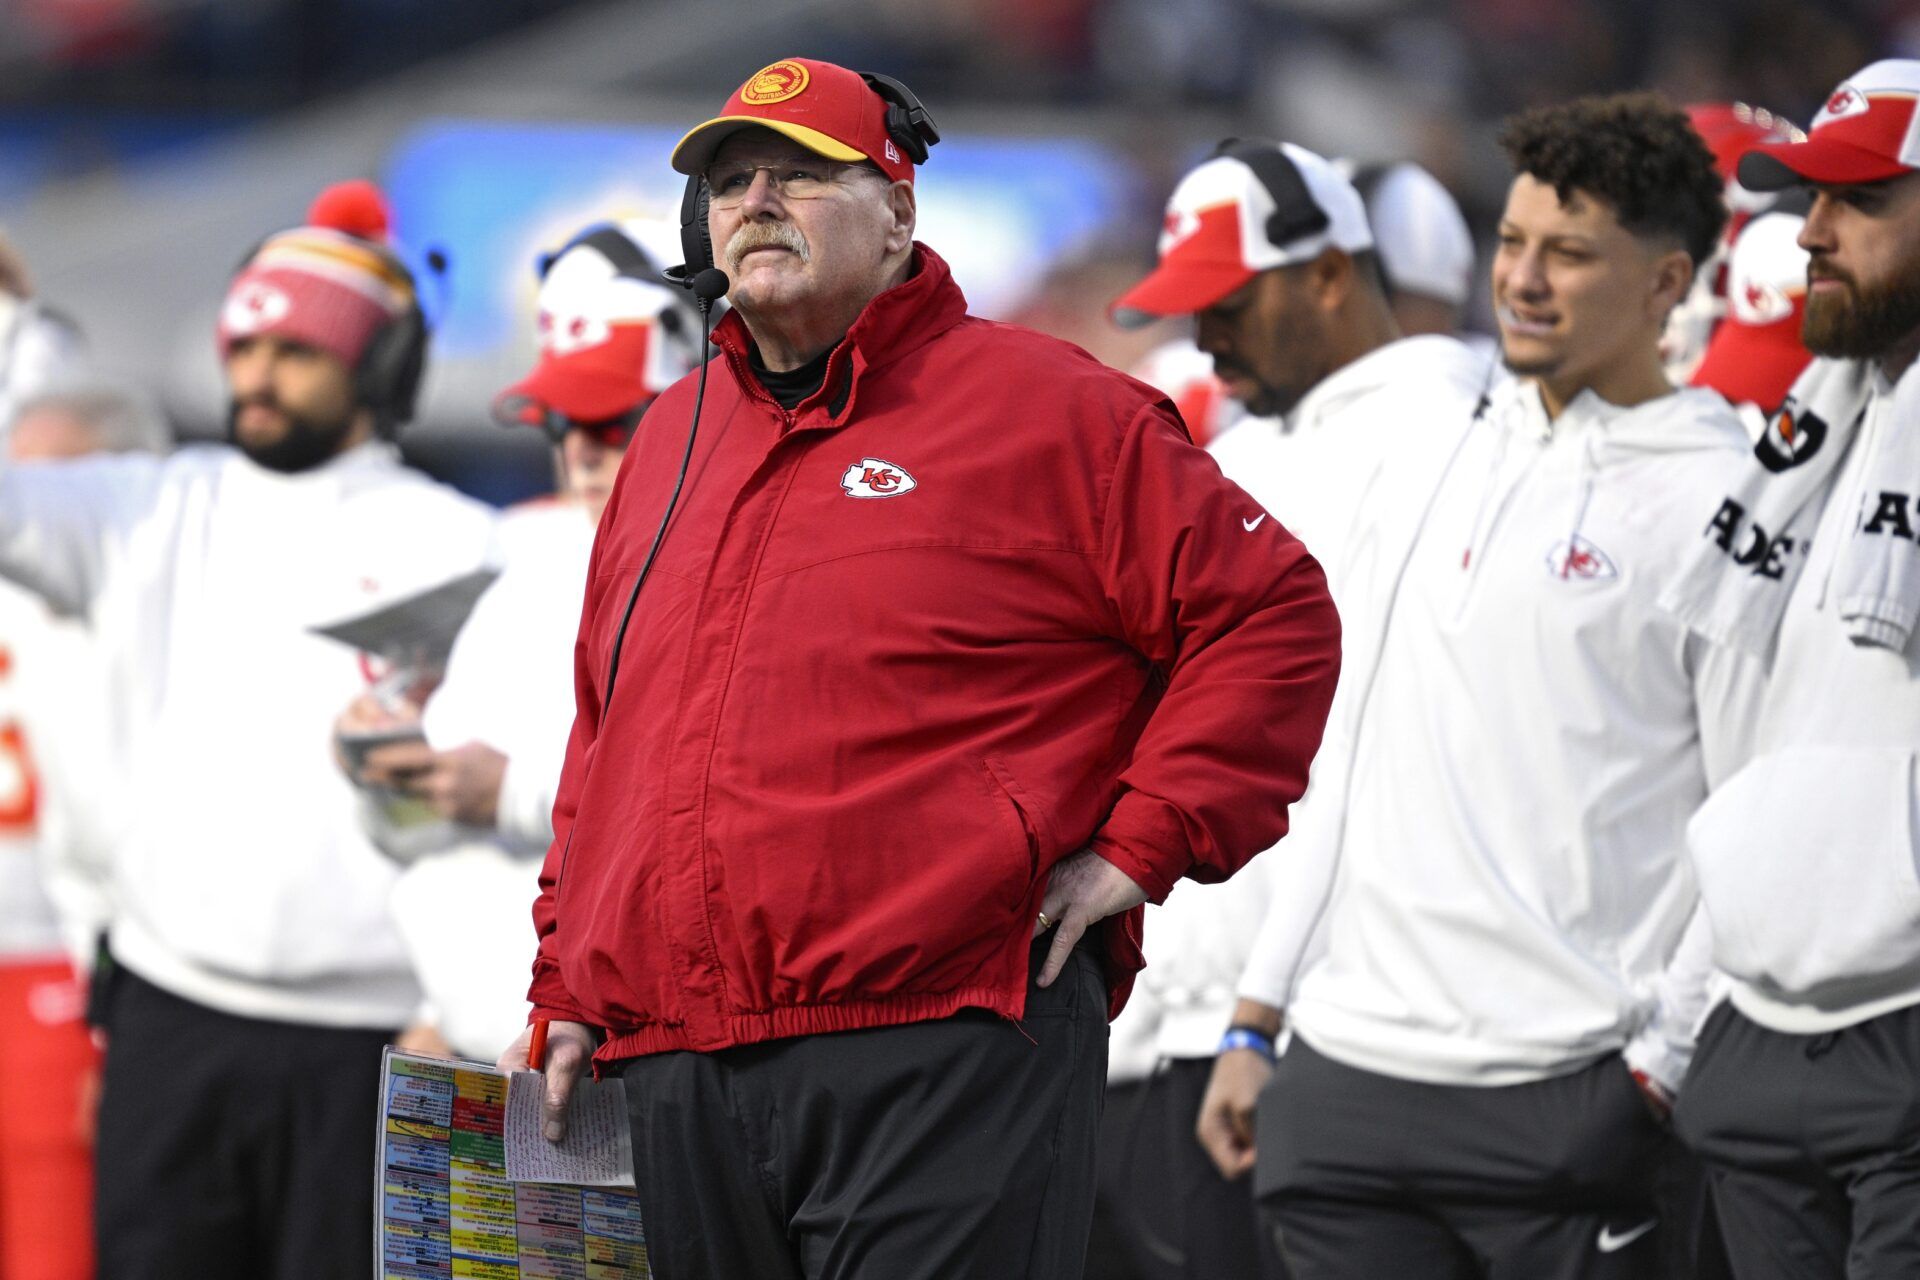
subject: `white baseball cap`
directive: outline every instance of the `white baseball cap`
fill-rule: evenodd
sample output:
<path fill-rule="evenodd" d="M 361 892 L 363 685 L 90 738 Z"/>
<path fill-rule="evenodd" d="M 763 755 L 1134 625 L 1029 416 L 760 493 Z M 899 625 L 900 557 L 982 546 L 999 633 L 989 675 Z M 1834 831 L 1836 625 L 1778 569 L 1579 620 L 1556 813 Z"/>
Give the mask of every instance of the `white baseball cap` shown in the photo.
<path fill-rule="evenodd" d="M 1362 201 L 1355 187 L 1324 158 L 1295 144 L 1230 139 L 1180 181 L 1166 206 L 1157 269 L 1113 303 L 1113 319 L 1123 324 L 1142 324 L 1158 317 L 1203 311 L 1267 270 L 1311 260 L 1330 247 L 1353 253 L 1373 248 L 1374 240 Z"/>
<path fill-rule="evenodd" d="M 1475 266 L 1475 250 L 1469 227 L 1457 203 L 1444 186 L 1426 170 L 1413 162 L 1401 162 L 1370 170 L 1358 170 L 1353 176 L 1363 198 L 1383 271 L 1392 289 L 1434 298 L 1458 307 L 1469 298 Z"/>

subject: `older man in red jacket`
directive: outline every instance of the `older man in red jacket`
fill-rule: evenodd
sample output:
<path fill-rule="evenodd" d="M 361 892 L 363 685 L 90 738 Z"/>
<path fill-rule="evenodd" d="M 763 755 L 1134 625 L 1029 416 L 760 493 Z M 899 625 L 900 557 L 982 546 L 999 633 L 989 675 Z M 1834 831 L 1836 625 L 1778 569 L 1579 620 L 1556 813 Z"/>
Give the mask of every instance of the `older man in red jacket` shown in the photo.
<path fill-rule="evenodd" d="M 1318 743 L 1337 674 L 1339 626 L 1319 568 L 1298 541 L 1214 467 L 1160 396 L 1060 341 L 971 317 L 944 261 L 915 241 L 915 167 L 938 132 L 903 85 L 792 58 L 760 70 L 674 150 L 674 167 L 693 178 L 732 303 L 700 406 L 699 374 L 663 393 L 629 450 L 595 548 L 576 650 L 577 707 L 535 919 L 540 941 L 530 999 L 547 1025 L 550 1126 L 585 1064 L 626 1079 L 651 1260 L 662 1278 L 1079 1276 L 1086 1242 L 1108 1017 L 1140 966 L 1139 907 L 1185 877 L 1219 881 L 1282 835 Z M 697 408 L 685 486 L 673 499 Z M 525 1065 L 526 1035 L 502 1062 Z"/>

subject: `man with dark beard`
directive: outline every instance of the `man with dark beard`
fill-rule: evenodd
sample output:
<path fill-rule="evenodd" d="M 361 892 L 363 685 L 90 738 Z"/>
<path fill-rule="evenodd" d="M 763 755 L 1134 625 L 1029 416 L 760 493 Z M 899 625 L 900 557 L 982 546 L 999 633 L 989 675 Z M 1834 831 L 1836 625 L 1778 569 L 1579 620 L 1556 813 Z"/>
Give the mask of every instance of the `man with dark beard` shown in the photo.
<path fill-rule="evenodd" d="M 369 1276 L 374 1109 L 381 1047 L 420 998 L 387 909 L 395 870 L 362 835 L 352 791 L 329 759 L 332 719 L 373 675 L 367 659 L 312 629 L 438 584 L 485 563 L 493 524 L 489 511 L 403 467 L 385 435 L 408 416 L 426 339 L 407 272 L 381 243 L 330 227 L 308 225 L 267 239 L 235 277 L 221 314 L 218 343 L 231 393 L 231 447 L 194 447 L 163 458 L 125 456 L 13 466 L 0 473 L 0 571 L 91 626 L 112 680 L 131 786 L 111 841 L 109 963 L 96 978 L 94 1006 L 109 1039 L 99 1126 L 96 1229 L 102 1278 Z"/>
<path fill-rule="evenodd" d="M 1712 509 L 1697 512 L 1704 534 L 1667 606 L 1700 634 L 1771 659 L 1751 757 L 1716 789 L 1690 825 L 1690 848 L 1714 938 L 1713 957 L 1730 997 L 1709 1015 L 1676 1117 L 1680 1133 L 1711 1165 L 1714 1198 L 1739 1280 L 1829 1277 L 1869 1280 L 1920 1275 L 1920 798 L 1920 642 L 1914 638 L 1920 598 L 1920 378 L 1913 371 L 1920 330 L 1920 60 L 1872 63 L 1829 96 L 1804 141 L 1759 146 L 1742 157 L 1739 179 L 1752 189 L 1809 188 L 1812 200 L 1798 243 L 1809 255 L 1804 342 L 1816 355 L 1757 444 L 1754 463 Z"/>

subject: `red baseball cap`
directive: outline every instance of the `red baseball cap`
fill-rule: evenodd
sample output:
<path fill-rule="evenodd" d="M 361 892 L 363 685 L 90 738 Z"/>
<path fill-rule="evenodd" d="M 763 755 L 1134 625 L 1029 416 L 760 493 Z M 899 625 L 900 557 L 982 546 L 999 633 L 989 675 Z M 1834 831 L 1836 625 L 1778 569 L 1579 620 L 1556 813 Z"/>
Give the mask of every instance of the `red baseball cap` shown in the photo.
<path fill-rule="evenodd" d="M 1920 60 L 1893 59 L 1872 63 L 1835 89 L 1813 120 L 1805 141 L 1772 143 L 1749 149 L 1739 159 L 1739 183 L 1751 190 L 1767 192 L 1805 183 L 1836 184 L 1871 183 L 1920 170 Z"/>
<path fill-rule="evenodd" d="M 1688 104 L 1684 109 L 1690 123 L 1712 152 L 1716 171 L 1729 184 L 1735 181 L 1738 162 L 1747 151 L 1763 144 L 1805 141 L 1807 135 L 1795 125 L 1767 109 L 1742 102 L 1725 101 Z"/>
<path fill-rule="evenodd" d="M 1812 357 L 1801 337 L 1805 307 L 1808 255 L 1796 242 L 1804 220 L 1798 214 L 1775 212 L 1757 217 L 1746 226 L 1730 251 L 1727 274 L 1727 315 L 1715 332 L 1690 383 L 1714 389 L 1736 404 L 1753 403 L 1769 414 L 1776 410 Z"/>
<path fill-rule="evenodd" d="M 894 141 L 886 128 L 887 102 L 858 73 L 828 62 L 790 57 L 768 65 L 751 76 L 729 97 L 720 114 L 689 131 L 676 145 L 670 159 L 674 169 L 689 176 L 704 171 L 725 139 L 745 127 L 763 127 L 779 133 L 829 159 L 845 162 L 871 161 L 895 181 L 913 181 L 914 166 Z"/>

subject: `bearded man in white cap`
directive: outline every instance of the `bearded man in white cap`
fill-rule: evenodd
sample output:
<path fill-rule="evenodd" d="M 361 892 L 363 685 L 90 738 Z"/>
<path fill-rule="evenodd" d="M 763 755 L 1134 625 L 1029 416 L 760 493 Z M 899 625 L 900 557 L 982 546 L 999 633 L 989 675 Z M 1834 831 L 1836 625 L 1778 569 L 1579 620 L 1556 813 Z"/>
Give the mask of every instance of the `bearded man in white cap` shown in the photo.
<path fill-rule="evenodd" d="M 1489 365 L 1450 336 L 1401 337 L 1381 272 L 1377 243 L 1359 192 L 1333 162 L 1292 143 L 1232 139 L 1181 179 L 1168 201 L 1157 269 L 1114 303 L 1116 320 L 1193 314 L 1199 343 L 1227 390 L 1255 415 L 1236 422 L 1208 446 L 1222 470 L 1302 536 L 1325 567 L 1352 639 L 1366 635 L 1367 593 L 1345 593 L 1354 536 L 1388 511 L 1415 510 L 1489 381 Z M 1225 884 L 1189 888 L 1149 912 L 1148 961 L 1134 1001 L 1115 1026 L 1116 1053 L 1101 1151 L 1101 1196 L 1112 1231 L 1142 1274 L 1158 1277 L 1279 1274 L 1282 1264 L 1258 1221 L 1245 1167 L 1217 1167 L 1194 1140 L 1194 1125 L 1220 1044 L 1252 1038 L 1246 1027 L 1229 1034 L 1235 991 L 1270 900 L 1291 905 L 1315 895 L 1312 868 L 1282 848 Z"/>
<path fill-rule="evenodd" d="M 1815 356 L 1756 445 L 1751 466 L 1694 515 L 1702 534 L 1686 574 L 1666 601 L 1684 623 L 1715 641 L 1771 662 L 1751 759 L 1717 789 L 1690 825 L 1690 846 L 1713 935 L 1713 961 L 1730 996 L 1709 1017 L 1677 1116 L 1680 1134 L 1710 1164 L 1715 1202 L 1739 1280 L 1821 1277 L 1880 1280 L 1920 1275 L 1920 773 L 1920 638 L 1920 372 L 1920 61 L 1888 59 L 1866 67 L 1831 93 L 1803 140 L 1756 146 L 1739 161 L 1740 182 L 1761 190 L 1805 187 L 1812 200 L 1796 242 L 1808 254 L 1802 337 Z"/>
<path fill-rule="evenodd" d="M 492 513 L 402 465 L 388 436 L 410 414 L 426 341 L 409 273 L 383 244 L 316 224 L 270 237 L 251 254 L 228 290 L 216 339 L 231 397 L 228 446 L 190 447 L 165 458 L 122 456 L 8 467 L 0 476 L 0 571 L 87 623 L 130 704 L 123 708 L 131 792 L 112 846 L 107 966 L 95 975 L 95 1004 L 108 1038 L 97 1153 L 97 1237 L 100 1275 L 110 1279 L 365 1277 L 373 1265 L 368 1200 L 380 1048 L 409 1016 L 420 996 L 386 907 L 396 871 L 361 834 L 352 792 L 328 759 L 335 713 L 371 680 L 368 659 L 312 631 L 480 567 L 491 550 Z"/>

